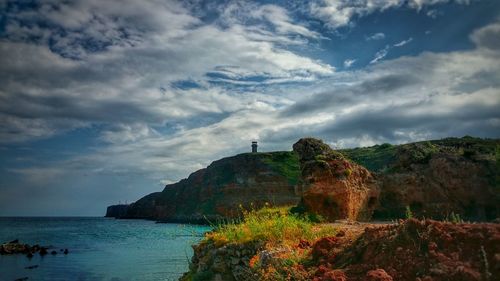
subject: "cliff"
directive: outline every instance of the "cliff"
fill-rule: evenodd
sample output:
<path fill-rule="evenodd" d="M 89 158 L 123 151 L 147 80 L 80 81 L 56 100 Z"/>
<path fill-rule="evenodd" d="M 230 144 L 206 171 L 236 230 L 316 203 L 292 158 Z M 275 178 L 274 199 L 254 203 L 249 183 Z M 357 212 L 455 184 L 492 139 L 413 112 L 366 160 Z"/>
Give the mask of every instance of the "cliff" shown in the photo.
<path fill-rule="evenodd" d="M 117 218 L 118 217 L 122 217 L 126 215 L 129 205 L 127 204 L 119 204 L 115 205 L 112 205 L 107 207 L 107 209 L 105 217 L 113 217 Z"/>
<path fill-rule="evenodd" d="M 403 218 L 408 205 L 415 216 L 420 217 L 443 219 L 449 218 L 450 214 L 458 214 L 463 218 L 470 220 L 492 220 L 500 216 L 500 141 L 496 140 L 466 137 L 462 138 L 448 138 L 440 140 L 419 142 L 395 146 L 387 144 L 364 148 L 347 149 L 339 151 L 360 164 L 364 165 L 377 175 L 381 192 L 377 208 L 374 213 L 374 219 Z"/>
<path fill-rule="evenodd" d="M 370 218 L 385 219 L 404 218 L 408 206 L 416 217 L 444 219 L 456 214 L 467 220 L 492 220 L 500 216 L 500 140 L 463 137 L 396 145 L 385 144 L 368 147 L 334 151 L 321 141 L 307 138 L 294 145 L 294 152 L 247 153 L 217 160 L 204 169 L 192 173 L 188 178 L 166 186 L 163 191 L 145 196 L 122 211 L 108 210 L 109 216 L 132 218 L 142 218 L 178 222 L 206 222 L 206 218 L 210 220 L 239 216 L 240 204 L 247 209 L 253 203 L 255 209 L 267 202 L 275 206 L 294 205 L 301 201 L 300 207 L 314 213 L 318 213 L 330 220 L 342 218 L 365 220 Z"/>
<path fill-rule="evenodd" d="M 203 222 L 226 218 L 239 217 L 242 208 L 257 208 L 267 203 L 278 206 L 285 205 L 296 205 L 301 197 L 297 189 L 297 184 L 299 177 L 299 169 L 297 155 L 292 152 L 273 152 L 271 153 L 247 153 L 225 158 L 215 161 L 206 168 L 194 172 L 187 178 L 173 184 L 167 185 L 162 192 L 153 193 L 144 197 L 129 206 L 126 215 L 120 217 L 135 218 L 143 218 L 174 222 Z"/>

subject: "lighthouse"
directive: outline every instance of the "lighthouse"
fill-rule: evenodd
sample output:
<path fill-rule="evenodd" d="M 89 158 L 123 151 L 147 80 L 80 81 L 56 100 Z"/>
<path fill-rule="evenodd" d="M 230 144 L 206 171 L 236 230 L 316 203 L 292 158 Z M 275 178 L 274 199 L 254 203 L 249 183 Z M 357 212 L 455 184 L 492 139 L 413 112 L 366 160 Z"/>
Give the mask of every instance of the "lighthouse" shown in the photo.
<path fill-rule="evenodd" d="M 252 149 L 252 153 L 257 153 L 257 149 L 258 145 L 257 146 L 257 141 L 252 141 L 252 146 L 251 144 Z"/>

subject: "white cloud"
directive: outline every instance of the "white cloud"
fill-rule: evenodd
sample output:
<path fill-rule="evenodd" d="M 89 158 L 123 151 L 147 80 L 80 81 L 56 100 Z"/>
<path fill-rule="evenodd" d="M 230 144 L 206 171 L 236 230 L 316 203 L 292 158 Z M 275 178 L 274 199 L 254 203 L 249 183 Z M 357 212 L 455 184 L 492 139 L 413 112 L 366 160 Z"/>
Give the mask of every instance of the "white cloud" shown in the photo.
<path fill-rule="evenodd" d="M 352 24 L 352 19 L 355 17 L 362 17 L 372 13 L 384 11 L 388 9 L 397 8 L 402 6 L 406 6 L 420 11 L 424 6 L 431 6 L 444 3 L 453 2 L 460 4 L 467 4 L 471 1 L 465 0 L 392 0 L 365 0 L 361 1 L 339 0 L 317 0 L 311 2 L 309 6 L 308 11 L 312 16 L 321 20 L 330 28 L 334 29 Z"/>
<path fill-rule="evenodd" d="M 377 40 L 381 40 L 385 38 L 385 34 L 380 32 L 378 33 L 376 33 L 366 37 L 365 38 L 366 41 Z"/>
<path fill-rule="evenodd" d="M 49 136 L 79 127 L 101 124 L 125 128 L 139 124 L 150 126 L 160 126 L 170 122 L 179 122 L 195 115 L 223 114 L 244 108 L 246 100 L 209 83 L 218 79 L 206 77 L 207 73 L 225 71 L 226 77 L 220 79 L 227 83 L 246 83 L 247 78 L 262 77 L 264 84 L 310 81 L 333 74 L 335 69 L 331 65 L 291 52 L 286 45 L 308 44 L 292 37 L 319 38 L 318 34 L 291 20 L 284 9 L 272 5 L 256 6 L 248 10 L 254 24 L 240 24 L 231 12 L 224 13 L 224 20 L 207 25 L 192 15 L 191 11 L 177 2 L 152 1 L 144 3 L 128 2 L 75 1 L 59 6 L 46 1 L 36 12 L 13 13 L 8 15 L 6 40 L 0 42 L 0 50 L 3 60 L 0 66 L 0 107 L 3 124 L 0 133 L 2 143 Z M 182 90 L 171 87 L 171 82 L 189 80 L 199 83 L 200 89 Z M 35 24 L 39 21 L 46 21 L 65 30 L 62 34 L 59 29 Z M 117 138 L 107 133 L 102 139 L 112 140 Z M 27 40 L 37 34 L 40 41 L 34 42 Z M 88 41 L 96 45 L 97 51 L 87 46 Z M 231 26 L 221 26 L 222 22 L 234 21 Z M 31 23 L 21 27 L 19 23 L 24 21 Z M 49 48 L 49 38 L 53 45 Z"/>
<path fill-rule="evenodd" d="M 497 109 L 500 105 L 500 84 L 490 79 L 500 76 L 500 66 L 497 62 L 498 53 L 479 45 L 475 50 L 446 53 L 434 53 L 426 52 L 414 57 L 403 57 L 374 64 L 366 69 L 336 73 L 331 77 L 304 88 L 287 88 L 290 97 L 297 97 L 291 104 L 282 97 L 279 105 L 267 95 L 257 95 L 245 101 L 245 107 L 210 125 L 184 129 L 170 135 L 147 134 L 142 126 L 126 128 L 127 134 L 142 136 L 131 141 L 115 143 L 99 150 L 96 154 L 74 160 L 80 163 L 93 163 L 108 172 L 115 172 L 131 170 L 148 174 L 158 180 L 175 181 L 219 158 L 250 150 L 250 140 L 257 139 L 263 151 L 278 150 L 288 150 L 297 139 L 306 135 L 320 137 L 338 147 L 365 145 L 387 142 L 397 143 L 469 134 L 490 137 L 492 132 L 498 131 L 500 124 L 500 115 Z M 296 107 L 301 104 L 308 106 Z"/>
<path fill-rule="evenodd" d="M 429 16 L 429 17 L 434 19 L 437 18 L 437 17 L 439 13 L 437 10 L 433 9 L 432 9 L 428 11 L 427 11 L 426 15 Z"/>
<path fill-rule="evenodd" d="M 381 60 L 388 54 L 390 48 L 391 47 L 387 46 L 385 48 L 380 50 L 376 53 L 374 58 L 370 61 L 370 64 L 372 64 L 376 63 Z"/>
<path fill-rule="evenodd" d="M 380 50 L 376 53 L 374 57 L 370 62 L 370 64 L 372 64 L 376 63 L 385 58 L 391 49 L 394 48 L 401 47 L 413 41 L 413 38 L 411 37 L 406 40 L 396 43 L 391 46 L 390 45 L 386 45 L 386 47 Z"/>
<path fill-rule="evenodd" d="M 411 42 L 412 40 L 413 42 L 413 38 L 411 37 L 407 39 L 399 42 L 393 45 L 395 47 L 401 47 Z"/>
<path fill-rule="evenodd" d="M 344 67 L 347 68 L 351 67 L 356 61 L 356 59 L 348 59 L 344 61 Z"/>

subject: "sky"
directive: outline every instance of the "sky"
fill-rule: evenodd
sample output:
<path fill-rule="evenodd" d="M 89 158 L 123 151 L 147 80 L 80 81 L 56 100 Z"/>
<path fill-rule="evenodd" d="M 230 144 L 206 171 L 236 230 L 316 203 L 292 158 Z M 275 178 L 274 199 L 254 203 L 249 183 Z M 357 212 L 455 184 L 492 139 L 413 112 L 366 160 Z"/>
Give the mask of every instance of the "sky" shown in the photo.
<path fill-rule="evenodd" d="M 500 0 L 376 0 L 252 1 L 77 0 L 17 1 L 0 0 L 0 216 L 102 216 L 107 205 L 134 201 L 149 193 L 162 190 L 165 184 L 175 182 L 221 158 L 250 151 L 251 140 L 258 140 L 260 151 L 289 150 L 299 138 L 309 136 L 320 138 L 335 148 L 367 146 L 389 142 L 394 144 L 467 135 L 492 138 L 500 138 Z"/>

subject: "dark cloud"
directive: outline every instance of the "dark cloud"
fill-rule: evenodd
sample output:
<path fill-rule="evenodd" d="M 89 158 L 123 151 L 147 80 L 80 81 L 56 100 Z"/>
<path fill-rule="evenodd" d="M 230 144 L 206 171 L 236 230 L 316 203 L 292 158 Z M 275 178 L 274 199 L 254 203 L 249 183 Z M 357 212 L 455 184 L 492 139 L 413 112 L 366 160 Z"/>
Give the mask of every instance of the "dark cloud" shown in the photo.
<path fill-rule="evenodd" d="M 21 93 L 10 95 L 0 96 L 0 111 L 5 114 L 27 119 L 34 119 L 41 118 L 45 119 L 60 118 L 72 119 L 84 122 L 93 122 L 110 123 L 119 122 L 132 123 L 137 120 L 151 123 L 163 121 L 162 117 L 139 103 L 136 104 L 132 101 L 109 99 L 111 100 L 94 100 L 76 99 L 70 96 L 64 95 L 40 96 L 29 95 Z M 9 106 L 14 104 L 16 106 Z"/>
<path fill-rule="evenodd" d="M 299 101 L 282 111 L 281 117 L 289 117 L 297 115 L 305 115 L 324 110 L 328 110 L 333 113 L 348 106 L 352 106 L 359 102 L 369 102 L 371 99 L 386 98 L 391 95 L 391 92 L 410 86 L 414 85 L 420 81 L 412 75 L 391 74 L 358 83 L 352 86 L 339 86 L 338 89 L 333 89 L 329 91 L 316 94 Z"/>
<path fill-rule="evenodd" d="M 368 110 L 345 115 L 329 123 L 317 128 L 321 135 L 327 136 L 331 139 L 356 138 L 367 135 L 375 139 L 383 139 L 391 142 L 410 141 L 409 135 L 412 133 L 419 133 L 432 134 L 434 138 L 450 136 L 460 136 L 465 132 L 469 131 L 469 134 L 484 136 L 488 135 L 499 125 L 485 121 L 493 119 L 500 119 L 500 113 L 497 109 L 500 105 L 498 100 L 493 103 L 488 105 L 482 104 L 469 104 L 454 108 L 447 112 L 433 112 L 439 106 L 431 102 L 398 106 L 391 106 L 377 110 Z M 430 108 L 432 110 L 414 110 Z"/>

